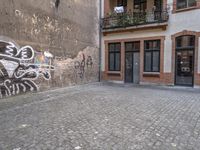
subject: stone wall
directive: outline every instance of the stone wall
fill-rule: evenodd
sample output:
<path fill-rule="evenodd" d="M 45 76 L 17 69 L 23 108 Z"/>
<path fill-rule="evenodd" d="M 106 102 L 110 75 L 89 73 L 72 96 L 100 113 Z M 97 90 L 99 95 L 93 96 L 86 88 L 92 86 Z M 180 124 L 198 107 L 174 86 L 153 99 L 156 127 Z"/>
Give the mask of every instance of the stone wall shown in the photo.
<path fill-rule="evenodd" d="M 0 0 L 0 92 L 0 97 L 9 96 L 24 93 L 31 91 L 44 90 L 55 87 L 60 87 L 85 83 L 98 81 L 99 65 L 98 27 L 99 23 L 98 18 L 98 0 L 19 0 Z"/>

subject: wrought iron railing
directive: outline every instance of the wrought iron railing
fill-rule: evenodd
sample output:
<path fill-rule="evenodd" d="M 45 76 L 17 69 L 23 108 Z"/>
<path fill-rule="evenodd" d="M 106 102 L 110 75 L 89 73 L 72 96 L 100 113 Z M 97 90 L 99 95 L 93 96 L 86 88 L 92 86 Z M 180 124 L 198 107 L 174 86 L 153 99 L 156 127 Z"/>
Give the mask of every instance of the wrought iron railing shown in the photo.
<path fill-rule="evenodd" d="M 168 16 L 169 16 L 167 11 L 155 11 L 153 12 L 136 12 L 118 13 L 113 13 L 102 19 L 102 28 L 105 29 L 120 28 L 133 26 L 142 25 L 148 24 L 159 23 L 167 22 L 168 20 Z"/>

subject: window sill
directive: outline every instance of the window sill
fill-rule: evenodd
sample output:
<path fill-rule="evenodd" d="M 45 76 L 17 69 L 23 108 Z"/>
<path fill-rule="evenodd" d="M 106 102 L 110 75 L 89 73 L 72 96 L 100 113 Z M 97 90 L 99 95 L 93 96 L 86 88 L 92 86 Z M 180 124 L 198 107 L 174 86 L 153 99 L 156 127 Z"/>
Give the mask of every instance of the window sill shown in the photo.
<path fill-rule="evenodd" d="M 173 12 L 177 13 L 187 11 L 193 10 L 199 8 L 196 6 L 192 6 L 194 7 L 190 7 L 181 9 L 177 9 Z"/>
<path fill-rule="evenodd" d="M 112 75 L 120 75 L 121 72 L 119 71 L 107 71 L 107 74 Z"/>
<path fill-rule="evenodd" d="M 143 75 L 143 77 L 160 77 L 160 73 L 158 72 L 144 72 Z"/>

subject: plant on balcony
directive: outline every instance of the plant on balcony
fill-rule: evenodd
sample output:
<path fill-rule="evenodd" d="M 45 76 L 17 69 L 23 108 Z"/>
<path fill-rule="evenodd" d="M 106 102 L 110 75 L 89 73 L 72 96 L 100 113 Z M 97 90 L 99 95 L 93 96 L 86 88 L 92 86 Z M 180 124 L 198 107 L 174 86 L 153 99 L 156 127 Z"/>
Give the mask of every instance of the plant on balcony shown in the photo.
<path fill-rule="evenodd" d="M 166 21 L 168 20 L 168 13 L 166 12 L 158 12 L 152 11 L 154 12 L 149 11 L 151 12 L 136 12 L 116 13 L 109 13 L 107 17 L 103 19 L 104 27 L 105 28 L 121 28 L 131 26 L 135 26 L 140 25 L 153 23 L 157 22 Z"/>
<path fill-rule="evenodd" d="M 125 27 L 133 24 L 134 22 L 133 17 L 131 13 L 126 13 L 122 15 L 121 15 L 118 20 L 118 26 L 122 26 Z"/>
<path fill-rule="evenodd" d="M 118 25 L 119 27 L 123 27 L 129 25 L 130 23 L 131 17 L 127 14 L 121 14 L 123 15 L 119 15 L 118 18 Z"/>
<path fill-rule="evenodd" d="M 142 24 L 146 23 L 146 13 L 142 12 L 141 12 L 139 13 L 138 13 L 136 18 L 137 22 L 137 24 Z"/>
<path fill-rule="evenodd" d="M 111 27 L 116 27 L 118 24 L 118 17 L 117 13 L 113 12 L 109 13 L 107 16 L 107 21 L 109 22 L 107 22 L 110 28 Z"/>

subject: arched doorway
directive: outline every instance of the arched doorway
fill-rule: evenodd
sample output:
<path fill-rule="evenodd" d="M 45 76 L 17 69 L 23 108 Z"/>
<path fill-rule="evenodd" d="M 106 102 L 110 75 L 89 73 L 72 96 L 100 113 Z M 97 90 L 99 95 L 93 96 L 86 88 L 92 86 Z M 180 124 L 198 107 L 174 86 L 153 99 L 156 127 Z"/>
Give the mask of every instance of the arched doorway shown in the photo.
<path fill-rule="evenodd" d="M 193 86 L 194 78 L 194 65 L 195 55 L 194 57 L 195 51 L 195 36 L 191 35 L 186 35 L 182 36 L 176 37 L 176 48 L 175 65 L 175 83 L 176 85 Z"/>

